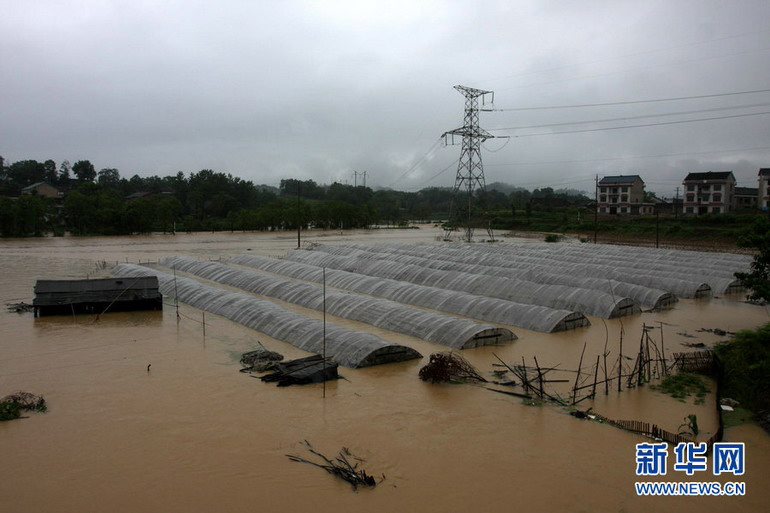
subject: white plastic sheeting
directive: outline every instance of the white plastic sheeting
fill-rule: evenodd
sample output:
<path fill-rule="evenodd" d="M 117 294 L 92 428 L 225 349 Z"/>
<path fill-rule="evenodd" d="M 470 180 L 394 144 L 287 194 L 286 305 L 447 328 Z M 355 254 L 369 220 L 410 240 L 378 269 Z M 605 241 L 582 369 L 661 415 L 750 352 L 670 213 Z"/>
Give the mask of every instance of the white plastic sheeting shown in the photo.
<path fill-rule="evenodd" d="M 169 297 L 178 292 L 178 300 L 192 306 L 227 318 L 308 352 L 322 354 L 323 348 L 323 323 L 289 311 L 273 303 L 245 294 L 230 292 L 217 288 L 204 285 L 194 280 L 182 277 L 175 278 L 170 274 L 145 267 L 131 264 L 119 264 L 113 271 L 113 275 L 130 277 L 145 276 L 158 276 L 161 292 Z M 389 343 L 374 335 L 355 331 L 340 327 L 332 323 L 326 323 L 326 354 L 343 366 L 355 368 L 420 358 L 421 354 L 410 347 Z"/>
<path fill-rule="evenodd" d="M 326 290 L 326 312 L 332 315 L 369 324 L 374 326 L 421 339 L 455 349 L 463 349 L 506 342 L 516 338 L 510 330 L 489 325 L 479 324 L 473 321 L 408 307 L 394 301 L 345 292 Z M 274 298 L 314 310 L 323 311 L 323 290 L 320 286 L 247 270 L 233 268 L 218 262 L 205 262 L 186 257 L 171 257 L 160 261 L 162 265 L 219 283 L 239 288 L 255 294 Z"/>
<path fill-rule="evenodd" d="M 401 262 L 437 269 L 505 277 L 543 284 L 560 285 L 601 291 L 617 297 L 628 297 L 647 309 L 658 309 L 666 307 L 677 301 L 672 293 L 640 285 L 615 280 L 580 276 L 573 274 L 561 274 L 552 272 L 550 267 L 513 268 L 469 263 L 473 258 L 473 247 L 463 248 L 460 253 L 464 258 L 459 262 L 455 260 L 445 260 L 426 249 L 416 248 L 409 254 L 383 246 L 350 245 L 336 246 L 318 245 L 314 249 L 337 255 L 357 256 L 367 258 L 382 258 L 385 253 L 388 259 L 394 259 Z"/>
<path fill-rule="evenodd" d="M 557 266 L 563 263 L 577 263 L 623 274 L 655 276 L 664 280 L 675 279 L 698 283 L 706 283 L 716 294 L 740 290 L 739 282 L 734 278 L 734 272 L 748 269 L 750 258 L 740 255 L 726 256 L 722 254 L 695 253 L 672 250 L 657 250 L 655 258 L 648 258 L 643 251 L 650 248 L 635 248 L 623 246 L 560 243 L 562 244 L 532 243 L 510 244 L 502 243 L 494 245 L 477 244 L 471 245 L 444 245 L 428 244 L 414 245 L 398 244 L 382 248 L 391 251 L 414 251 L 416 247 L 445 259 L 468 258 L 464 251 L 473 248 L 473 263 L 488 265 L 504 265 L 510 267 L 524 262 L 530 257 L 545 259 L 552 265 Z M 657 287 L 666 290 L 671 290 L 664 287 Z"/>
<path fill-rule="evenodd" d="M 406 282 L 332 269 L 326 269 L 326 280 L 328 286 L 392 300 L 397 302 L 469 317 L 486 321 L 510 325 L 541 332 L 556 332 L 588 325 L 589 321 L 581 313 L 554 309 L 537 305 L 524 304 L 433 287 L 424 286 Z M 234 263 L 289 277 L 307 281 L 321 283 L 323 278 L 321 268 L 313 265 L 259 256 L 239 256 L 229 260 Z"/>
<path fill-rule="evenodd" d="M 609 294 L 598 291 L 558 285 L 548 285 L 507 278 L 432 269 L 390 260 L 381 260 L 331 255 L 320 251 L 294 250 L 287 255 L 289 260 L 364 274 L 475 294 L 529 304 L 540 305 L 558 309 L 574 310 L 605 318 L 610 318 L 638 312 L 640 308 L 629 298 L 616 298 Z"/>
<path fill-rule="evenodd" d="M 417 245 L 400 244 L 385 246 L 350 245 L 354 248 L 365 248 L 382 255 L 381 259 L 392 253 L 423 256 L 428 254 L 434 260 L 466 263 L 518 270 L 530 270 L 562 275 L 596 278 L 605 280 L 609 279 L 621 282 L 669 292 L 679 297 L 690 298 L 707 296 L 712 292 L 709 284 L 702 280 L 684 279 L 676 277 L 677 273 L 661 273 L 647 270 L 643 267 L 619 270 L 614 266 L 606 263 L 602 265 L 585 263 L 579 256 L 556 256 L 544 250 L 536 252 L 527 249 L 532 243 L 520 244 L 525 247 L 515 254 L 506 254 L 495 246 L 476 244 L 472 246 L 460 245 L 439 245 L 435 244 Z M 728 280 L 721 285 L 728 285 L 734 280 Z"/>

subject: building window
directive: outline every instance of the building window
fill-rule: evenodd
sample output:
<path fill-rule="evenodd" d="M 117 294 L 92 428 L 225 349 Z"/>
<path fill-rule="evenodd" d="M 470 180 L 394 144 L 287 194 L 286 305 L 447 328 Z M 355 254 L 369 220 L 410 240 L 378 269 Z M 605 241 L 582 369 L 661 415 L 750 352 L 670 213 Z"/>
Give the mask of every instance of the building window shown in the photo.
<path fill-rule="evenodd" d="M 686 213 L 691 213 L 689 214 L 693 213 L 693 207 L 686 207 Z"/>
<path fill-rule="evenodd" d="M 626 193 L 628 192 L 628 187 L 622 187 L 621 192 Z"/>
<path fill-rule="evenodd" d="M 601 207 L 599 212 L 606 213 L 607 209 L 607 207 Z"/>
<path fill-rule="evenodd" d="M 601 195 L 600 198 L 600 202 L 606 202 L 606 195 Z"/>
<path fill-rule="evenodd" d="M 702 185 L 701 188 L 702 191 L 708 191 L 710 190 L 710 186 L 708 185 Z"/>
<path fill-rule="evenodd" d="M 686 199 L 687 202 L 693 202 L 694 200 L 694 195 L 692 194 L 687 194 Z"/>
<path fill-rule="evenodd" d="M 624 195 L 621 195 L 621 202 L 628 202 L 628 197 L 625 193 Z"/>
<path fill-rule="evenodd" d="M 721 184 L 714 184 L 713 189 L 715 191 L 721 191 Z"/>
<path fill-rule="evenodd" d="M 693 185 L 687 185 L 687 191 L 693 191 L 695 190 L 695 186 Z"/>
<path fill-rule="evenodd" d="M 605 187 L 601 187 L 600 190 L 601 193 L 606 193 L 606 189 L 608 188 Z"/>
<path fill-rule="evenodd" d="M 611 190 L 612 195 L 613 194 L 617 194 L 618 193 L 618 189 L 617 187 L 613 187 Z"/>
<path fill-rule="evenodd" d="M 714 194 L 713 197 L 713 201 L 716 202 L 721 202 L 722 199 L 721 194 Z"/>
<path fill-rule="evenodd" d="M 721 207 L 713 207 L 712 209 L 712 213 L 721 213 Z"/>

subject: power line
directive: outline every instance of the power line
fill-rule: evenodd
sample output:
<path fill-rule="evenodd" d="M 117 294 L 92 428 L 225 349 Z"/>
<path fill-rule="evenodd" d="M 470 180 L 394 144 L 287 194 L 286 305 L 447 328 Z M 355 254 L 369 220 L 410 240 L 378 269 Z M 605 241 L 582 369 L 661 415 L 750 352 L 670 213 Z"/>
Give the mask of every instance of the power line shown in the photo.
<path fill-rule="evenodd" d="M 740 38 L 762 33 L 768 32 L 769 28 L 760 30 L 731 35 L 717 38 L 698 41 L 644 51 L 625 54 L 620 56 L 583 62 L 555 67 L 525 72 L 522 72 L 502 77 L 485 80 L 488 82 L 536 74 L 546 73 L 572 67 L 582 66 L 616 60 L 623 60 L 628 58 L 637 56 L 670 51 L 681 48 L 706 44 L 714 42 Z"/>
<path fill-rule="evenodd" d="M 458 158 L 453 161 L 447 166 L 438 172 L 419 184 L 418 184 L 414 187 L 419 187 L 431 181 L 455 166 L 459 161 L 460 159 Z"/>
<path fill-rule="evenodd" d="M 733 57 L 758 53 L 770 50 L 770 47 L 760 48 L 720 55 L 693 59 L 681 60 L 676 62 L 664 63 L 642 66 L 616 71 L 591 75 L 586 75 L 551 81 L 526 84 L 499 89 L 501 91 L 507 91 L 517 89 L 523 89 L 547 85 L 560 84 L 568 81 L 596 78 L 637 71 L 641 71 L 661 67 L 685 65 L 711 60 Z"/>
<path fill-rule="evenodd" d="M 674 156 L 688 156 L 709 154 L 761 150 L 769 150 L 770 146 L 758 146 L 760 147 L 739 148 L 731 149 L 696 152 L 670 153 L 666 154 L 644 155 L 640 155 L 620 157 L 612 157 L 592 159 L 566 160 L 543 161 L 533 162 L 516 162 L 493 164 L 487 164 L 485 165 L 493 167 L 506 166 L 523 166 L 538 165 L 561 164 L 581 163 L 609 161 L 655 158 L 669 157 Z"/>
<path fill-rule="evenodd" d="M 411 166 L 403 173 L 392 182 L 385 187 L 391 187 L 397 183 L 405 177 L 420 165 L 438 146 L 441 141 L 441 137 L 439 137 L 424 155 L 416 162 Z"/>
<path fill-rule="evenodd" d="M 552 123 L 546 124 L 521 126 L 494 128 L 490 128 L 490 130 L 512 130 L 536 128 L 542 128 L 566 126 L 611 122 L 616 121 L 625 121 L 658 117 L 665 117 L 713 112 L 718 112 L 739 109 L 743 109 L 769 106 L 769 102 L 754 104 L 747 104 L 731 107 L 720 107 L 705 109 L 701 109 L 654 114 L 650 114 L 612 118 L 608 118 L 569 122 Z"/>
<path fill-rule="evenodd" d="M 770 111 L 742 114 L 685 120 L 651 123 L 632 125 L 610 127 L 552 132 L 546 132 L 516 135 L 510 136 L 517 138 L 533 137 L 538 136 L 593 132 L 615 130 L 644 127 L 672 125 L 677 124 L 717 120 L 738 118 L 770 114 Z"/>
<path fill-rule="evenodd" d="M 492 112 L 547 110 L 555 109 L 578 108 L 605 106 L 627 105 L 686 100 L 710 98 L 770 92 L 770 88 L 757 90 L 731 92 L 703 95 L 698 95 L 640 100 L 633 100 L 613 102 L 562 105 L 512 108 L 492 109 L 484 110 Z"/>

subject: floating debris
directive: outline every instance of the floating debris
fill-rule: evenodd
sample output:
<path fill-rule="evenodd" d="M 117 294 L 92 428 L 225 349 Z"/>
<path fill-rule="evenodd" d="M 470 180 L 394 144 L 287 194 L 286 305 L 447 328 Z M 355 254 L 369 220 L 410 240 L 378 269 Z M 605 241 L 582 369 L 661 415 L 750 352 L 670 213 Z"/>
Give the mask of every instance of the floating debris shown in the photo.
<path fill-rule="evenodd" d="M 6 304 L 8 312 L 20 313 L 24 313 L 33 311 L 33 305 L 22 302 L 17 303 L 8 303 Z"/>
<path fill-rule="evenodd" d="M 275 363 L 283 360 L 284 356 L 276 352 L 267 350 L 264 347 L 256 350 L 243 353 L 239 362 L 244 366 L 239 372 L 263 372 L 275 369 Z"/>
<path fill-rule="evenodd" d="M 291 461 L 309 464 L 323 469 L 333 475 L 350 483 L 355 492 L 359 486 L 374 487 L 378 484 L 373 476 L 368 474 L 364 469 L 359 469 L 359 463 L 366 461 L 355 456 L 345 446 L 340 450 L 338 454 L 333 460 L 328 458 L 321 453 L 315 450 L 306 439 L 303 443 L 309 452 L 321 459 L 323 463 L 315 462 L 299 456 L 288 454 L 286 455 Z M 354 464 L 349 461 L 354 459 Z"/>
<path fill-rule="evenodd" d="M 330 380 L 334 380 L 339 378 L 338 369 L 338 364 L 330 358 L 325 359 L 319 355 L 314 355 L 309 357 L 283 362 L 274 362 L 274 372 L 261 377 L 260 379 L 265 382 L 277 382 L 277 386 L 281 387 L 314 383 L 319 383 Z"/>
<path fill-rule="evenodd" d="M 449 352 L 431 354 L 428 363 L 419 370 L 419 376 L 421 380 L 436 383 L 446 382 L 455 383 L 480 382 L 487 382 L 467 360 L 458 354 Z"/>
<path fill-rule="evenodd" d="M 677 332 L 677 335 L 679 335 L 686 338 L 696 338 L 696 336 L 688 333 L 686 332 Z"/>
<path fill-rule="evenodd" d="M 737 333 L 724 330 L 718 328 L 708 329 L 702 328 L 696 331 L 700 332 L 711 333 L 720 336 L 734 335 Z"/>
<path fill-rule="evenodd" d="M 687 347 L 694 348 L 704 348 L 706 347 L 705 343 L 699 342 L 695 343 L 684 343 L 683 345 Z"/>
<path fill-rule="evenodd" d="M 6 421 L 21 418 L 21 411 L 31 411 L 43 413 L 47 411 L 47 407 L 45 399 L 41 396 L 26 392 L 21 391 L 14 394 L 9 395 L 0 399 L 0 421 Z"/>

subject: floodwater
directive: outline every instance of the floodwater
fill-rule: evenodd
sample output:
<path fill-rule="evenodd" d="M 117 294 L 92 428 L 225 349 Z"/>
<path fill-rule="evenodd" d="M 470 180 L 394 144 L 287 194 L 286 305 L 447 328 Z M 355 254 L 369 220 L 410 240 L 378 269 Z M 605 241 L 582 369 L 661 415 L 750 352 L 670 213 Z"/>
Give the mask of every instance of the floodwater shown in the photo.
<path fill-rule="evenodd" d="M 746 442 L 747 473 L 741 478 L 716 478 L 709 473 L 690 480 L 746 481 L 746 497 L 642 498 L 635 496 L 635 444 L 644 439 L 609 426 L 575 419 L 556 406 L 527 406 L 519 399 L 468 385 L 432 385 L 421 382 L 416 374 L 429 355 L 443 347 L 330 316 L 328 321 L 368 330 L 421 351 L 425 359 L 357 370 L 339 369 L 346 379 L 327 384 L 325 400 L 320 385 L 280 389 L 238 372 L 239 353 L 256 348 L 258 342 L 289 357 L 303 356 L 302 351 L 219 317 L 207 314 L 204 337 L 199 310 L 182 305 L 179 324 L 171 306 L 163 312 L 106 314 L 97 322 L 86 316 L 35 319 L 29 314 L 0 313 L 0 396 L 21 389 L 46 396 L 51 411 L 0 425 L 0 512 L 81 512 L 394 511 L 699 511 L 765 511 L 770 498 L 770 438 L 754 424 L 727 429 L 726 440 Z M 30 300 L 36 278 L 75 278 L 108 274 L 102 263 L 155 261 L 165 256 L 183 254 L 206 259 L 249 253 L 279 257 L 297 245 L 293 234 L 241 234 L 220 233 L 112 238 L 50 238 L 0 241 L 1 297 L 4 302 Z M 738 329 L 756 327 L 770 320 L 767 310 L 729 298 L 680 301 L 673 310 L 608 321 L 592 318 L 592 327 L 550 335 L 514 329 L 520 339 L 504 346 L 466 350 L 462 354 L 487 376 L 499 357 L 511 363 L 537 356 L 540 365 L 576 369 L 585 342 L 584 368 L 592 367 L 608 340 L 610 365 L 616 357 L 621 321 L 624 329 L 624 355 L 633 356 L 638 348 L 642 322 L 662 327 L 666 352 L 685 351 L 684 342 L 716 343 L 718 336 L 695 331 L 702 328 Z M 580 403 L 610 418 L 650 421 L 674 432 L 687 414 L 696 413 L 704 440 L 717 428 L 713 393 L 700 405 L 678 401 L 646 388 L 605 393 L 600 385 L 596 400 Z M 375 489 L 352 492 L 350 486 L 311 466 L 289 462 L 286 453 L 304 454 L 300 442 L 306 439 L 329 456 L 344 446 L 365 459 L 365 469 L 386 479 Z M 332 243 L 342 241 L 432 241 L 439 233 L 428 225 L 422 229 L 315 233 L 302 239 Z M 665 480 L 689 480 L 669 470 Z"/>

